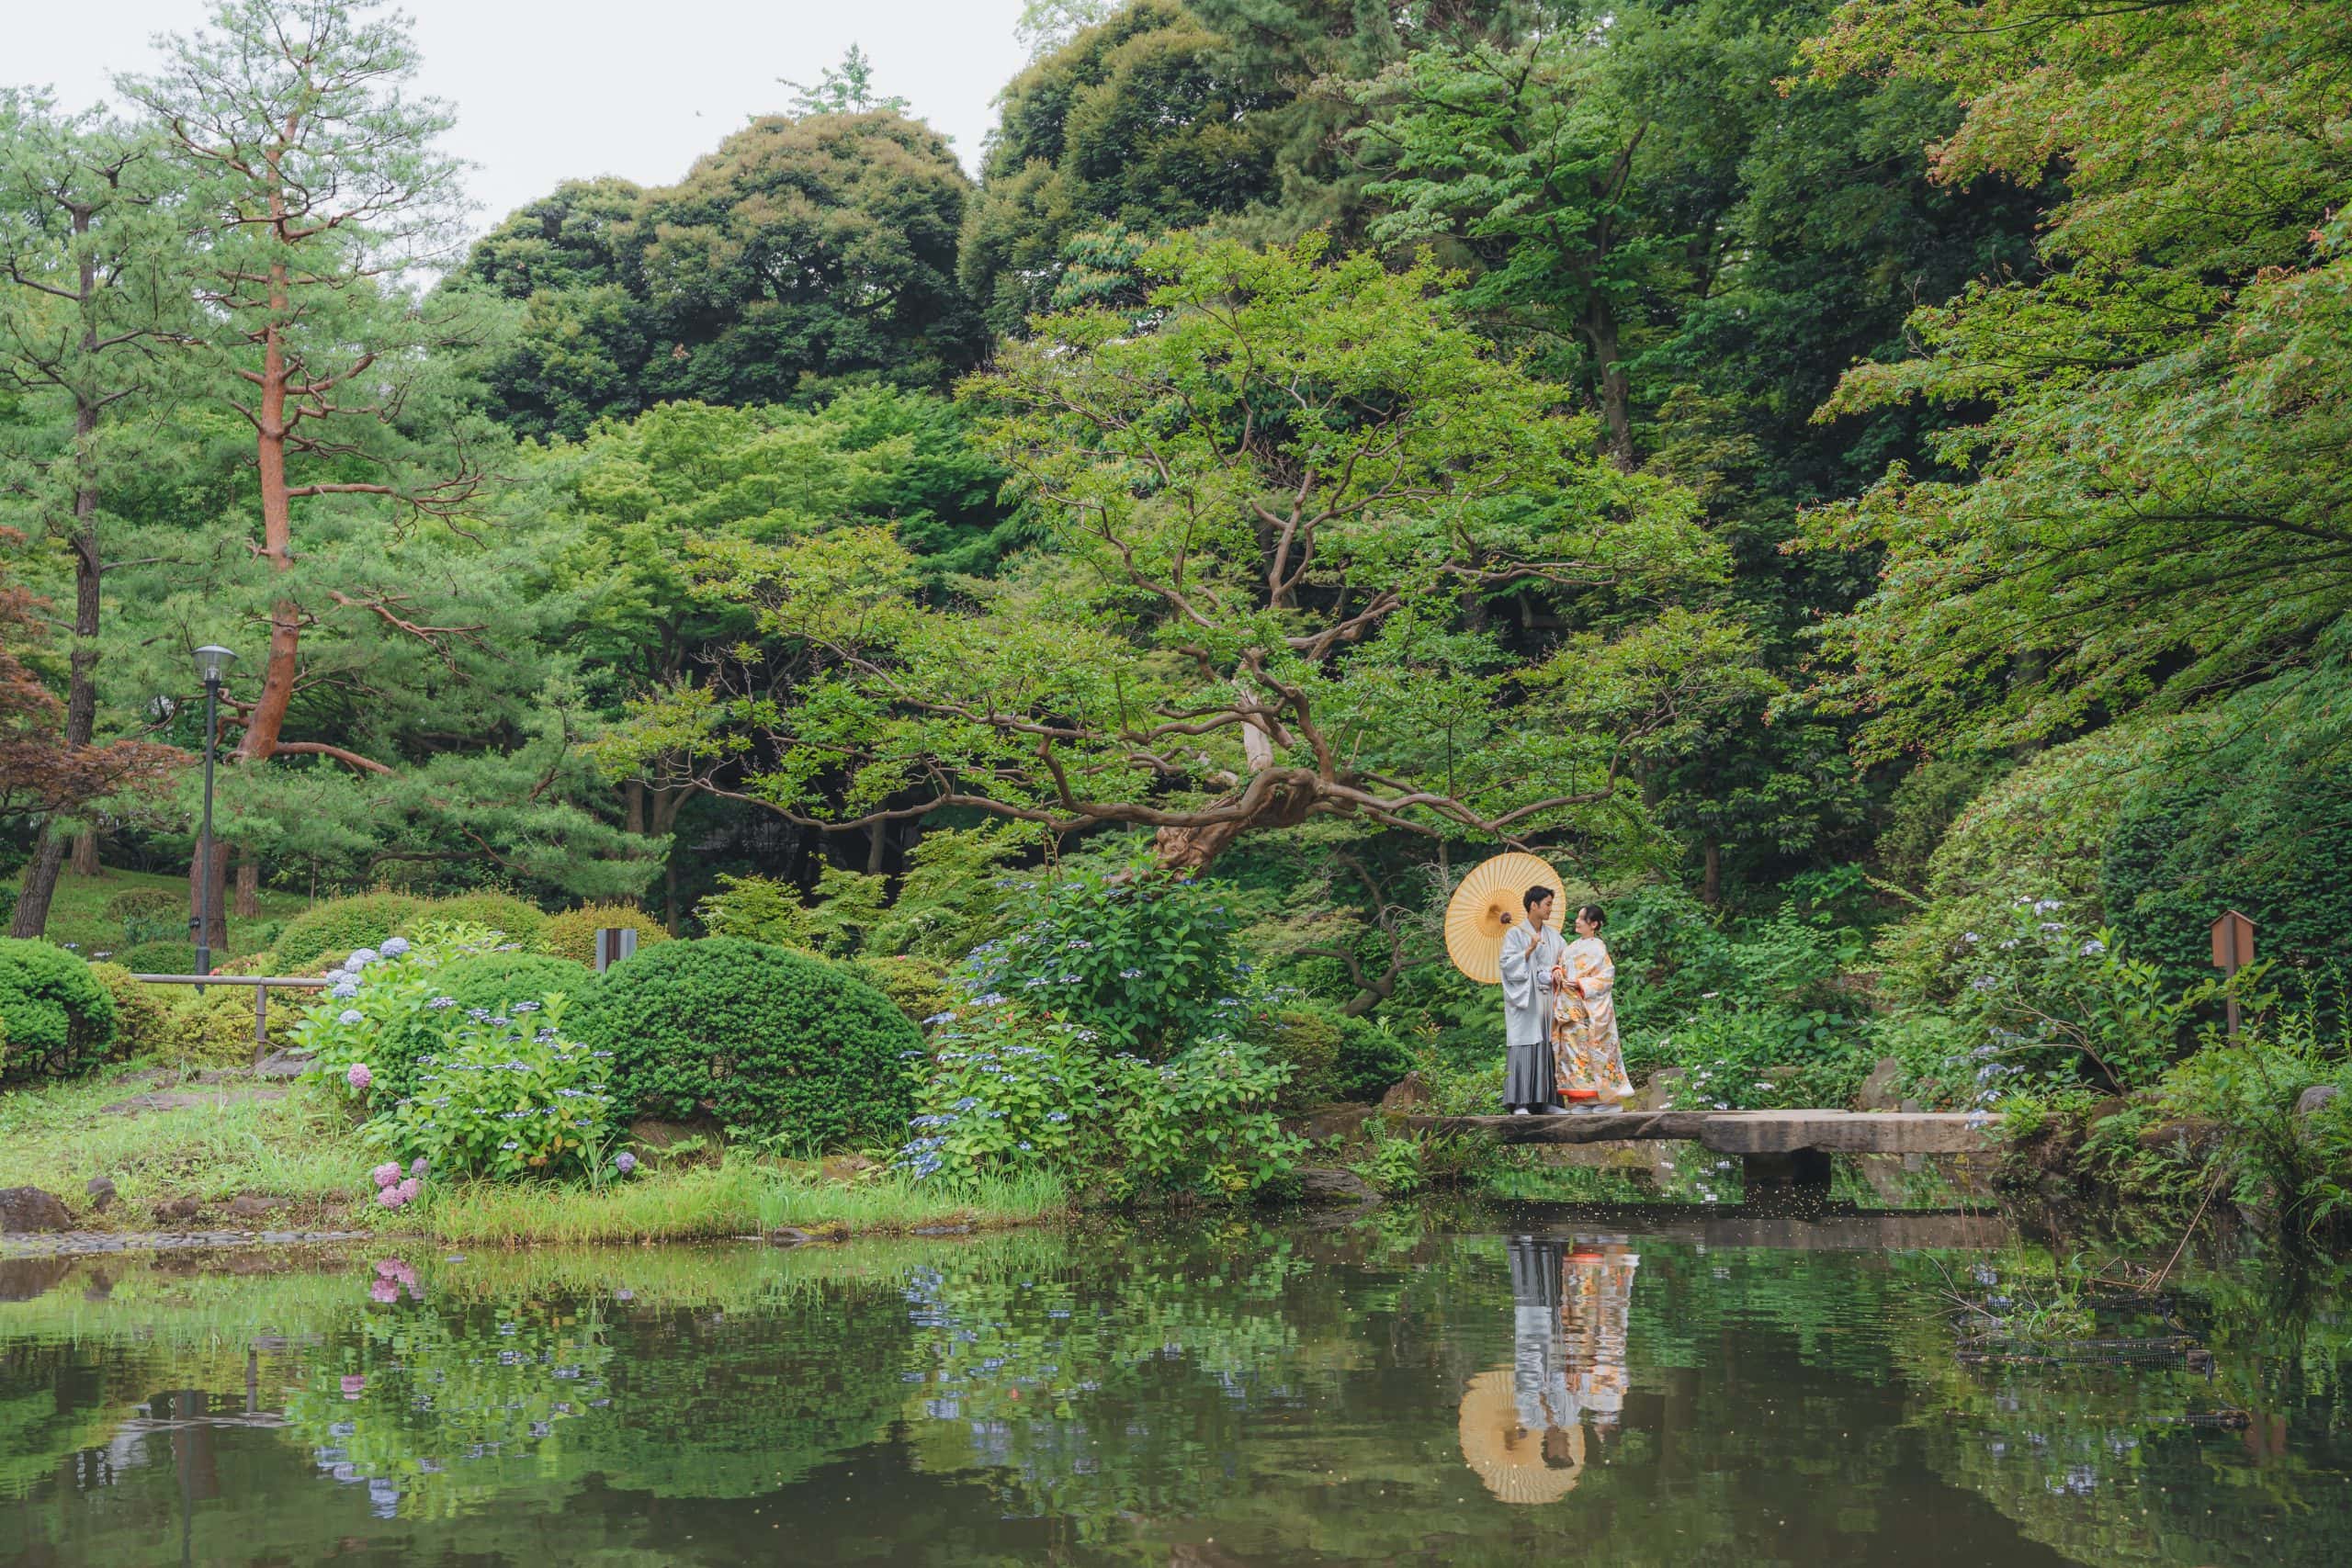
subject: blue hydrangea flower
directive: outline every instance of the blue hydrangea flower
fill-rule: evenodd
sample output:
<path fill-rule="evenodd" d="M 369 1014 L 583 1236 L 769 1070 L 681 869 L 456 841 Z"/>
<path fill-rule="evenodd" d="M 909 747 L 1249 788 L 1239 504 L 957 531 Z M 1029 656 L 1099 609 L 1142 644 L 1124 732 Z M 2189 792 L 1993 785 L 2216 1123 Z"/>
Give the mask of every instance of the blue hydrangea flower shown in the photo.
<path fill-rule="evenodd" d="M 364 1022 L 364 1014 L 355 1009 L 346 1009 L 338 1015 L 337 1022 L 346 1026 L 356 1025 Z"/>
<path fill-rule="evenodd" d="M 330 987 L 329 995 L 337 999 L 349 999 L 356 997 L 359 988 L 356 983 L 346 979 Z"/>
<path fill-rule="evenodd" d="M 379 954 L 375 949 L 362 948 L 354 951 L 345 961 L 345 968 L 356 971 L 378 960 Z"/>
<path fill-rule="evenodd" d="M 430 999 L 427 1004 L 430 1009 L 437 1011 L 446 1010 L 458 1005 L 455 998 L 447 996 L 438 996 Z"/>
<path fill-rule="evenodd" d="M 381 955 L 388 958 L 400 956 L 411 951 L 411 944 L 405 938 L 395 936 L 387 939 L 380 949 Z"/>

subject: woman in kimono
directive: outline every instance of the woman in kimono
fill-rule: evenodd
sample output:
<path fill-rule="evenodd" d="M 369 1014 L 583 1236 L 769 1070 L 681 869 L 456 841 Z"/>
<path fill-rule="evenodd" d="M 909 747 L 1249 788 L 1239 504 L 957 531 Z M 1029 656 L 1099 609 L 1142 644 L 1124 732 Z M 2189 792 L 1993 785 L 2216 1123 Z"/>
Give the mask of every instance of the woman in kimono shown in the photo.
<path fill-rule="evenodd" d="M 1544 1113 L 1556 1109 L 1555 1049 L 1552 1044 L 1558 984 L 1566 971 L 1566 953 L 1560 932 L 1547 925 L 1555 897 L 1549 888 L 1539 886 L 1527 889 L 1523 900 L 1528 918 L 1504 932 L 1498 964 L 1507 1028 L 1507 1065 L 1503 1097 L 1506 1110 L 1512 1114 Z"/>
<path fill-rule="evenodd" d="M 1606 918 L 1597 904 L 1579 907 L 1575 917 L 1576 940 L 1566 944 L 1564 981 L 1556 987 L 1552 1039 L 1557 1080 L 1562 1095 L 1574 1110 L 1618 1110 L 1635 1094 L 1625 1073 L 1613 1007 L 1614 965 L 1600 935 Z"/>

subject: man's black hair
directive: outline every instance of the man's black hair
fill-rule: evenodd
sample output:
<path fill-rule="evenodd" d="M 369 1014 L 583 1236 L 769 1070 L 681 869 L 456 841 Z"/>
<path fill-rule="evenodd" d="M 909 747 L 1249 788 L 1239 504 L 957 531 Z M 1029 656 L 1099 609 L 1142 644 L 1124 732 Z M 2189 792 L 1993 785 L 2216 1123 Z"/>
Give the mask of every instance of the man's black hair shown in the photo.
<path fill-rule="evenodd" d="M 1528 888 L 1523 897 L 1523 907 L 1530 911 L 1539 900 L 1550 899 L 1555 897 L 1555 891 L 1550 887 L 1540 884 Z"/>

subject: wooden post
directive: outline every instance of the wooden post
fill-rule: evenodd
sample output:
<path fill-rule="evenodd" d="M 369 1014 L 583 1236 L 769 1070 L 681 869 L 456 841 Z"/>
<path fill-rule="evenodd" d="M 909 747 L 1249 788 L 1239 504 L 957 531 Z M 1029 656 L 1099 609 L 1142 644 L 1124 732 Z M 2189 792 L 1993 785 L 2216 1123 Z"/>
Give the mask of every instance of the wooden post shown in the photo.
<path fill-rule="evenodd" d="M 2213 962 L 2232 980 L 2243 966 L 2255 961 L 2255 923 L 2241 912 L 2230 908 L 2218 918 L 2211 925 Z M 2233 1041 L 2238 1035 L 2240 1023 L 2239 1002 L 2233 989 L 2225 996 L 2225 1020 L 2228 1037 Z"/>

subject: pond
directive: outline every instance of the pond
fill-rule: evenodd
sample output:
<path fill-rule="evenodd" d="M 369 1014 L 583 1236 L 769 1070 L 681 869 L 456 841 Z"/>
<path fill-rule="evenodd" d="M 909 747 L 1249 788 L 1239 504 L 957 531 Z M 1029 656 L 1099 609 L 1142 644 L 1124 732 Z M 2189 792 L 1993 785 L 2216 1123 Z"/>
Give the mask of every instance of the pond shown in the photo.
<path fill-rule="evenodd" d="M 2202 1265 L 2152 1320 L 2082 1325 L 2057 1353 L 1962 1340 L 1951 1297 L 1996 1298 L 2050 1260 L 1993 1221 L 1954 1215 L 1762 1218 L 1713 1211 L 1533 1209 L 1383 1212 L 1348 1222 L 1262 1219 L 782 1249 L 753 1246 L 487 1255 L 262 1253 L 0 1261 L 0 1564 L 574 1563 L 2312 1563 L 2352 1562 L 2352 1450 L 2342 1296 L 2246 1265 Z"/>

